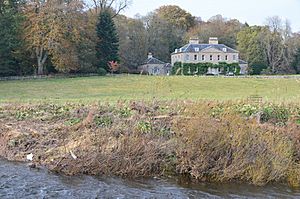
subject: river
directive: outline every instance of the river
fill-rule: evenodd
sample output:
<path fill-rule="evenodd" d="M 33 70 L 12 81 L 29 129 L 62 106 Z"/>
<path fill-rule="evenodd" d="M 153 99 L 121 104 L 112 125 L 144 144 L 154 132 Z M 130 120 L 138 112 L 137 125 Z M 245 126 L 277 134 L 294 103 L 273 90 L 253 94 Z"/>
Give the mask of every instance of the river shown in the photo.
<path fill-rule="evenodd" d="M 284 185 L 270 185 L 263 187 L 259 187 L 242 184 L 185 184 L 179 183 L 175 180 L 157 179 L 144 179 L 132 180 L 108 177 L 76 176 L 74 177 L 54 174 L 43 169 L 31 169 L 22 163 L 9 162 L 0 158 L 0 199 L 11 198 L 99 198 L 115 198 L 119 199 L 128 198 L 189 198 L 276 198 L 300 198 L 300 190 L 294 190 Z"/>

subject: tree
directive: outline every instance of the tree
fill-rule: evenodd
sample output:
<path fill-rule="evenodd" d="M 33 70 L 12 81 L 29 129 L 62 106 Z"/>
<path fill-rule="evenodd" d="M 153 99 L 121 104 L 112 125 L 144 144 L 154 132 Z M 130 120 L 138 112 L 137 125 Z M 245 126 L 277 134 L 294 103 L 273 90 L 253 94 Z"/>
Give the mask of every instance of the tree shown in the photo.
<path fill-rule="evenodd" d="M 221 43 L 233 48 L 236 48 L 237 40 L 236 42 L 237 33 L 241 30 L 244 25 L 239 22 L 239 21 L 235 19 L 229 20 L 225 18 L 222 17 L 222 15 L 217 15 L 212 17 L 206 22 L 201 22 L 191 29 L 189 31 L 186 38 L 187 40 L 191 37 L 193 37 L 197 36 L 202 43 L 207 43 L 209 39 L 209 37 L 218 37 L 220 43 Z"/>
<path fill-rule="evenodd" d="M 112 74 L 113 74 L 113 73 L 118 71 L 120 66 L 118 63 L 119 62 L 112 61 L 111 60 L 108 64 L 110 70 Z"/>
<path fill-rule="evenodd" d="M 297 49 L 295 45 L 293 44 L 291 34 L 291 29 L 288 21 L 284 22 L 277 16 L 267 18 L 267 22 L 266 26 L 260 35 L 260 39 L 263 50 L 266 57 L 270 73 L 293 73 L 291 65 Z"/>
<path fill-rule="evenodd" d="M 297 74 L 300 74 L 300 47 L 298 47 L 296 54 L 293 61 L 292 66 L 295 70 Z"/>
<path fill-rule="evenodd" d="M 162 6 L 154 11 L 144 18 L 148 35 L 148 51 L 154 53 L 156 57 L 166 62 L 170 62 L 170 53 L 174 52 L 175 49 L 181 47 L 184 43 L 184 38 L 188 30 L 195 26 L 196 22 L 195 18 L 189 13 L 178 6 L 171 5 L 167 6 Z"/>
<path fill-rule="evenodd" d="M 17 57 L 20 51 L 19 50 L 23 44 L 21 38 L 21 29 L 22 17 L 19 12 L 18 9 L 20 5 L 19 1 L 13 0 L 2 1 L 0 3 L 0 61 L 0 76 L 20 75 L 20 66 L 19 61 Z"/>
<path fill-rule="evenodd" d="M 48 58 L 48 51 L 53 42 L 54 38 L 50 36 L 51 27 L 49 26 L 48 21 L 47 10 L 48 6 L 46 2 L 37 0 L 33 0 L 28 2 L 27 1 L 27 5 L 25 9 L 25 15 L 27 20 L 24 26 L 25 33 L 24 37 L 28 45 L 28 48 L 33 50 L 35 54 L 37 63 L 37 75 L 43 75 L 45 71 L 44 65 Z"/>
<path fill-rule="evenodd" d="M 259 74 L 264 68 L 265 70 L 264 72 L 273 74 L 280 73 L 294 73 L 297 69 L 297 53 L 300 46 L 300 40 L 298 35 L 292 33 L 289 21 L 284 21 L 277 16 L 267 18 L 265 26 L 258 26 L 246 27 L 241 30 L 238 34 L 238 48 L 240 52 L 241 57 L 247 60 L 254 74 Z"/>
<path fill-rule="evenodd" d="M 194 17 L 189 13 L 178 6 L 172 5 L 168 5 L 166 6 L 162 6 L 155 11 L 160 18 L 165 20 L 170 24 L 171 24 L 175 27 L 183 29 L 187 31 L 188 30 L 194 26 L 195 26 L 196 22 Z"/>
<path fill-rule="evenodd" d="M 105 11 L 107 12 L 101 12 L 99 16 L 99 21 L 96 28 L 97 32 L 98 40 L 96 46 L 96 54 L 98 61 L 98 68 L 103 68 L 107 71 L 109 71 L 109 69 L 108 65 L 109 61 L 119 61 L 119 54 L 118 56 L 119 45 L 118 43 L 119 41 L 117 33 L 114 22 L 111 15 L 109 11 Z"/>
<path fill-rule="evenodd" d="M 115 13 L 112 16 L 112 18 L 116 17 L 122 11 L 128 7 L 131 2 L 131 0 L 93 0 L 93 2 L 95 9 L 96 13 L 100 12 L 98 11 L 103 11 L 103 12 L 108 11 L 112 11 Z"/>
<path fill-rule="evenodd" d="M 165 19 L 161 18 L 157 13 L 151 13 L 143 19 L 146 26 L 148 48 L 148 52 L 152 52 L 155 56 L 163 61 L 168 62 L 170 61 L 170 53 L 174 52 L 175 49 L 180 47 L 184 45 L 183 38 L 186 34 L 186 30 L 177 27 L 173 24 L 172 24 Z"/>
<path fill-rule="evenodd" d="M 253 27 L 246 27 L 240 31 L 237 35 L 238 50 L 239 50 L 241 58 L 247 61 L 251 70 L 251 74 L 259 74 L 263 71 L 262 70 L 266 69 L 268 65 L 266 55 L 265 57 L 263 49 L 260 43 L 260 35 L 262 31 L 263 27 L 255 26 L 251 26 Z"/>
<path fill-rule="evenodd" d="M 299 72 L 299 68 L 297 66 L 297 56 L 299 52 L 300 44 L 300 34 L 292 33 L 291 28 L 290 22 L 287 20 L 284 22 L 282 35 L 283 37 L 284 43 L 284 47 L 283 60 L 282 65 L 287 67 L 283 67 L 283 69 L 290 73 Z"/>
<path fill-rule="evenodd" d="M 55 45 L 51 47 L 50 51 L 51 55 L 51 60 L 57 70 L 61 72 L 75 72 L 83 68 L 83 66 L 91 62 L 82 56 L 87 56 L 90 58 L 92 58 L 94 51 L 94 47 L 95 46 L 91 45 L 90 35 L 88 31 L 87 19 L 88 19 L 86 15 L 83 11 L 84 9 L 82 1 L 75 0 L 71 0 L 64 2 L 59 0 L 53 5 L 54 11 L 53 21 L 57 24 L 53 26 L 56 34 L 57 34 L 57 41 Z"/>
<path fill-rule="evenodd" d="M 120 61 L 121 65 L 120 66 L 122 70 L 127 71 L 125 70 L 132 71 L 136 71 L 137 69 L 145 60 L 148 52 L 147 33 L 142 20 L 140 19 L 132 19 L 122 15 L 120 15 L 115 18 L 116 25 L 118 32 L 120 42 L 119 43 L 120 47 L 119 49 Z"/>
<path fill-rule="evenodd" d="M 33 50 L 35 54 L 37 62 L 37 74 L 42 75 L 46 73 L 45 66 L 46 61 L 50 58 L 52 63 L 55 67 L 55 69 L 61 72 L 77 71 L 80 66 L 79 55 L 80 53 L 78 47 L 84 36 L 83 32 L 85 28 L 84 16 L 82 15 L 83 5 L 81 1 L 73 0 L 66 1 L 56 0 L 49 1 L 31 0 L 27 5 L 25 12 L 26 13 L 25 34 L 25 38 L 28 44 L 28 48 Z"/>
<path fill-rule="evenodd" d="M 289 39 L 288 44 L 289 48 L 288 48 L 290 52 L 291 62 L 291 66 L 295 71 L 298 74 L 300 74 L 300 33 L 294 33 L 292 38 Z"/>

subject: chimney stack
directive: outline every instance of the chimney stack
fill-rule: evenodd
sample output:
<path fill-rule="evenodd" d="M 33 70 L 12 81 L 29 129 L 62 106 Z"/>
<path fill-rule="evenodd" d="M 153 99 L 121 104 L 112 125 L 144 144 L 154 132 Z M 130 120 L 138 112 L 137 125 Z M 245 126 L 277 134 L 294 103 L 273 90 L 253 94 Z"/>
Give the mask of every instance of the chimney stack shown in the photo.
<path fill-rule="evenodd" d="M 209 40 L 209 44 L 218 44 L 218 38 L 216 37 L 210 37 Z"/>
<path fill-rule="evenodd" d="M 153 56 L 151 52 L 149 52 L 148 55 L 148 59 L 153 58 Z"/>
<path fill-rule="evenodd" d="M 190 38 L 189 43 L 190 44 L 199 44 L 199 38 Z"/>

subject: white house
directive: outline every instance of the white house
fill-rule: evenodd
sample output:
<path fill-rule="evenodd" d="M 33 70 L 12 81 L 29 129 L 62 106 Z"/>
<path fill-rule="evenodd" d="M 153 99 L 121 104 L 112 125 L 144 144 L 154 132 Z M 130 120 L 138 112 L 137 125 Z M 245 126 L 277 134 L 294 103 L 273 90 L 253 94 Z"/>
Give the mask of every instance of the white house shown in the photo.
<path fill-rule="evenodd" d="M 180 48 L 175 50 L 171 55 L 171 63 L 173 67 L 176 62 L 187 63 L 205 63 L 209 62 L 210 63 L 217 64 L 221 62 L 232 63 L 238 63 L 241 69 L 239 74 L 247 74 L 248 67 L 248 63 L 244 61 L 239 59 L 239 53 L 238 51 L 218 42 L 218 38 L 214 37 L 211 37 L 208 44 L 200 44 L 198 39 L 190 39 L 189 43 L 184 46 Z M 218 68 L 209 68 L 207 73 L 216 75 L 222 73 Z"/>

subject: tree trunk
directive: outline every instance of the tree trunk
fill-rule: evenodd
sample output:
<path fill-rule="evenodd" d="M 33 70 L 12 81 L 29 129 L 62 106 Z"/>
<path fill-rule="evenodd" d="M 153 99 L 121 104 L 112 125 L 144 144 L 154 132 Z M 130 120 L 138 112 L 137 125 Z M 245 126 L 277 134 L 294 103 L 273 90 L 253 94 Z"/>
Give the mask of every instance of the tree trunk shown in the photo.
<path fill-rule="evenodd" d="M 40 75 L 44 75 L 44 64 L 46 61 L 48 57 L 48 53 L 47 52 L 42 49 L 44 48 L 36 48 L 36 54 L 38 66 L 38 70 L 37 74 Z"/>
<path fill-rule="evenodd" d="M 37 60 L 38 58 L 38 70 L 37 74 L 39 75 L 43 75 L 44 73 L 44 67 L 42 63 L 41 64 L 41 60 L 38 56 Z"/>

